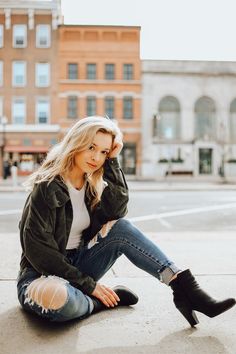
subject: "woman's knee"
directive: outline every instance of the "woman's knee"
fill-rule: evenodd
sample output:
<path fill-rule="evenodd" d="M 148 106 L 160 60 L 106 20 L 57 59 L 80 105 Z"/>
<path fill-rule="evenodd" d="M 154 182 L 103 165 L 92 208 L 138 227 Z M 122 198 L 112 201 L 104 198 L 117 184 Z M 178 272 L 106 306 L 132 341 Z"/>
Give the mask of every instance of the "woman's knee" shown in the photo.
<path fill-rule="evenodd" d="M 41 307 L 46 310 L 57 310 L 63 307 L 66 303 L 68 295 L 67 288 L 63 279 L 56 277 L 42 277 L 35 280 L 27 287 L 26 294 L 26 301 L 29 302 L 35 303 Z"/>

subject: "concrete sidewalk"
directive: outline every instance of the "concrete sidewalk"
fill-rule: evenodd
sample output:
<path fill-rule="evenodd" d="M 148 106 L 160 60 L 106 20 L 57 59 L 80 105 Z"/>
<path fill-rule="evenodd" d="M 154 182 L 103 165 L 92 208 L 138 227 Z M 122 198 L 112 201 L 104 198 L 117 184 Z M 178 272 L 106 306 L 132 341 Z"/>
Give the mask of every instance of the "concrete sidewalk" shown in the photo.
<path fill-rule="evenodd" d="M 17 234 L 11 234 L 1 234 L 0 265 L 0 354 L 75 354 L 79 353 L 104 354 L 131 353 L 190 354 L 236 354 L 236 306 L 229 311 L 215 318 L 211 319 L 199 313 L 197 314 L 200 322 L 195 329 L 190 328 L 186 321 L 173 305 L 170 288 L 160 283 L 155 279 L 132 265 L 123 255 L 101 281 L 110 286 L 121 284 L 131 287 L 141 298 L 137 305 L 131 308 L 121 308 L 99 313 L 80 322 L 76 321 L 62 324 L 51 324 L 23 312 L 17 302 L 15 281 L 17 274 L 20 252 L 19 238 Z M 220 299 L 229 296 L 236 297 L 236 238 L 234 232 L 216 233 L 202 233 L 188 232 L 184 233 L 160 233 L 147 235 L 157 244 L 182 268 L 189 267 L 196 276 L 200 284 L 213 296 Z"/>

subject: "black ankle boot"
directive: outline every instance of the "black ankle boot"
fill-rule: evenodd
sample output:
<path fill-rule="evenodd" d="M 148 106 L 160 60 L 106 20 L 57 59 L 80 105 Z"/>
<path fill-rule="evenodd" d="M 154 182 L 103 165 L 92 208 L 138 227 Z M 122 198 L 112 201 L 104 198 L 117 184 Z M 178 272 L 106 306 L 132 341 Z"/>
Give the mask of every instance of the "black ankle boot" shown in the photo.
<path fill-rule="evenodd" d="M 209 317 L 214 317 L 226 311 L 235 305 L 236 302 L 234 298 L 229 298 L 222 301 L 218 301 L 214 299 L 201 289 L 194 277 L 189 270 L 185 270 L 177 275 L 177 277 L 169 283 L 173 291 L 174 299 L 174 303 L 176 307 L 188 321 L 192 327 L 199 322 L 195 313 L 194 310 L 201 312 Z"/>
<path fill-rule="evenodd" d="M 126 306 L 135 305 L 138 301 L 139 300 L 137 295 L 128 288 L 124 286 L 117 286 L 113 288 L 113 291 L 117 294 L 120 299 L 117 306 L 114 307 L 121 306 Z M 98 298 L 91 296 L 94 306 L 94 308 L 92 312 L 93 314 L 107 309 L 111 309 L 104 305 Z"/>

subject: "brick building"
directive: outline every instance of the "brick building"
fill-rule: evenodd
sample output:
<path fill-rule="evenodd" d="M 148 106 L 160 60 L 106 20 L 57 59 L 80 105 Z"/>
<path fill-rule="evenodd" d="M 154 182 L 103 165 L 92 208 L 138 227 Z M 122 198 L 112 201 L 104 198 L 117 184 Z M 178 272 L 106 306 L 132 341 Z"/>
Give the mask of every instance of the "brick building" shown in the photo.
<path fill-rule="evenodd" d="M 58 140 L 59 126 L 57 121 L 58 97 L 57 63 L 58 31 L 58 26 L 61 22 L 60 7 L 60 1 L 56 0 L 40 1 L 24 1 L 0 0 L 0 115 L 1 123 L 0 128 L 1 160 L 4 153 L 4 160 L 10 160 L 17 163 L 21 174 L 31 172 L 51 146 Z"/>
<path fill-rule="evenodd" d="M 135 175 L 140 174 L 141 155 L 141 78 L 139 46 L 140 42 L 140 27 L 114 26 L 98 26 L 62 25 L 59 29 L 59 89 L 60 109 L 58 122 L 63 130 L 72 125 L 76 119 L 91 115 L 106 115 L 117 121 L 124 135 L 124 147 L 122 151 L 121 160 L 125 173 Z"/>

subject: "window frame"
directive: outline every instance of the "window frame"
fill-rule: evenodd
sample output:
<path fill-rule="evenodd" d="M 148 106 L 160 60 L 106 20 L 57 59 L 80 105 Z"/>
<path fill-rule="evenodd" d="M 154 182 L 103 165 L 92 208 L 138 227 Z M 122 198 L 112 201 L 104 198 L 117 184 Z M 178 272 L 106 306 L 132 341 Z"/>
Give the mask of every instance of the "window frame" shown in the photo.
<path fill-rule="evenodd" d="M 86 110 L 87 116 L 92 116 L 96 115 L 97 107 L 97 100 L 96 96 L 87 96 L 86 99 Z M 94 107 L 92 109 L 90 113 L 89 108 L 89 100 L 93 100 L 92 102 L 94 103 Z"/>
<path fill-rule="evenodd" d="M 67 63 L 67 76 L 68 80 L 78 80 L 78 63 L 74 63 L 70 62 L 72 63 Z M 73 69 L 71 72 L 70 67 L 72 67 L 72 66 L 76 67 L 76 69 L 73 73 Z M 71 77 L 69 76 L 74 76 L 70 74 L 75 73 L 76 73 L 75 77 Z"/>
<path fill-rule="evenodd" d="M 115 64 L 113 63 L 105 63 L 105 80 L 115 80 Z M 107 68 L 111 68 L 112 67 L 113 69 L 111 71 Z M 109 75 L 111 74 L 112 74 L 110 78 Z"/>
<path fill-rule="evenodd" d="M 126 80 L 133 80 L 134 78 L 134 64 L 132 63 L 124 63 L 123 66 L 123 79 Z M 131 68 L 131 70 L 129 69 L 127 68 Z"/>
<path fill-rule="evenodd" d="M 17 60 L 12 62 L 12 86 L 15 87 L 25 87 L 27 83 L 27 62 L 22 60 Z M 23 64 L 24 71 L 23 78 L 23 82 L 24 83 L 20 84 L 15 81 L 16 76 L 14 74 L 15 69 L 14 68 L 16 64 L 20 64 L 19 63 Z"/>
<path fill-rule="evenodd" d="M 104 100 L 105 105 L 104 109 L 105 113 L 109 118 L 114 119 L 115 115 L 115 100 L 114 96 L 106 96 Z M 108 114 L 108 112 L 110 109 L 110 107 L 107 107 L 107 103 L 109 106 L 112 101 L 112 114 Z M 110 99 L 110 103 L 109 101 Z"/>
<path fill-rule="evenodd" d="M 27 25 L 25 24 L 14 24 L 13 27 L 13 33 L 12 31 L 13 35 L 12 42 L 13 48 L 26 48 L 27 46 Z M 17 44 L 16 41 L 16 33 L 15 33 L 17 28 L 21 28 L 19 27 L 24 28 L 24 37 L 23 35 L 24 42 L 21 46 L 21 44 Z"/>
<path fill-rule="evenodd" d="M 134 100 L 132 96 L 127 96 L 123 97 L 123 119 L 128 120 L 130 120 L 134 118 L 133 113 L 134 115 Z M 130 107 L 127 111 L 127 107 L 125 107 L 125 102 L 127 103 L 128 101 L 131 102 L 131 109 Z M 129 115 L 128 115 L 124 113 L 128 111 L 132 113 Z"/>
<path fill-rule="evenodd" d="M 95 63 L 87 63 L 86 66 L 86 79 L 89 80 L 96 80 L 97 78 L 97 64 Z M 94 68 L 91 72 L 89 69 L 89 68 Z"/>
<path fill-rule="evenodd" d="M 50 74 L 51 68 L 50 63 L 46 62 L 39 62 L 35 63 L 35 86 L 38 87 L 49 87 L 50 85 Z M 47 65 L 47 74 L 49 74 L 45 77 L 47 77 L 47 82 L 45 84 L 41 84 L 39 78 L 41 78 L 39 77 L 44 75 L 38 75 L 39 74 L 39 70 L 40 66 L 43 67 L 43 66 L 46 67 Z"/>
<path fill-rule="evenodd" d="M 12 105 L 11 112 L 12 124 L 19 125 L 24 125 L 26 122 L 26 113 L 27 109 L 26 104 L 26 98 L 22 96 L 15 96 L 13 97 L 12 98 Z M 23 115 L 23 119 L 21 123 L 17 123 L 15 120 L 16 116 L 14 116 L 14 107 L 16 103 L 16 101 L 20 101 L 20 99 L 23 103 L 24 111 Z"/>
<path fill-rule="evenodd" d="M 51 26 L 48 24 L 38 24 L 37 26 L 36 24 L 36 29 L 35 33 L 36 37 L 35 41 L 36 45 L 36 48 L 50 48 L 51 46 Z M 40 44 L 40 39 L 44 37 L 41 36 L 40 38 L 40 29 L 43 28 L 47 28 L 48 32 L 47 33 L 47 37 L 44 38 L 47 38 L 47 43 L 45 44 Z"/>
<path fill-rule="evenodd" d="M 3 48 L 4 46 L 4 25 L 2 24 L 0 24 L 0 48 Z"/>
<path fill-rule="evenodd" d="M 78 117 L 78 97 L 74 95 L 71 95 L 67 97 L 67 118 L 70 119 L 77 119 Z M 70 103 L 73 102 L 75 103 L 75 106 L 73 107 L 70 106 Z M 73 110 L 74 108 L 75 110 L 75 114 L 70 114 Z"/>
<path fill-rule="evenodd" d="M 50 120 L 51 108 L 50 99 L 49 97 L 45 97 L 41 96 L 43 97 L 36 97 L 35 110 L 35 120 L 36 124 L 50 124 Z M 48 112 L 47 121 L 45 122 L 40 122 L 40 118 L 38 112 L 39 114 L 38 106 L 40 101 L 43 102 L 41 101 L 47 102 L 48 106 Z"/>

